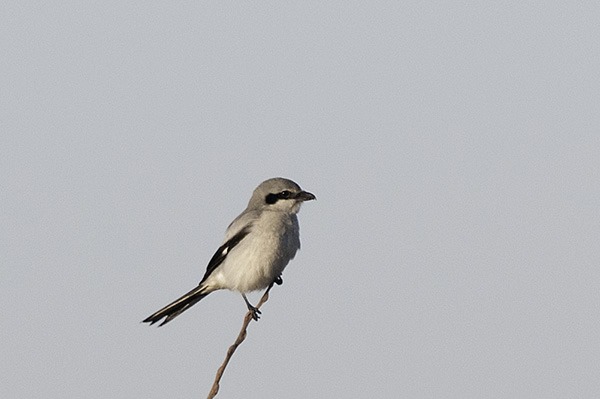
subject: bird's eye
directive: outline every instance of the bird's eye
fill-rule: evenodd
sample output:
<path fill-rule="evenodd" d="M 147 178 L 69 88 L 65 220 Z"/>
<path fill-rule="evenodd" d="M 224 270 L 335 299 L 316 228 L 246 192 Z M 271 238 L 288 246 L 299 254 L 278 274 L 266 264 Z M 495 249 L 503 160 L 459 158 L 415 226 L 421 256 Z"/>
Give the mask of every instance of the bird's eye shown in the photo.
<path fill-rule="evenodd" d="M 280 191 L 279 198 L 284 199 L 289 199 L 291 195 L 290 191 L 285 190 L 281 192 Z"/>

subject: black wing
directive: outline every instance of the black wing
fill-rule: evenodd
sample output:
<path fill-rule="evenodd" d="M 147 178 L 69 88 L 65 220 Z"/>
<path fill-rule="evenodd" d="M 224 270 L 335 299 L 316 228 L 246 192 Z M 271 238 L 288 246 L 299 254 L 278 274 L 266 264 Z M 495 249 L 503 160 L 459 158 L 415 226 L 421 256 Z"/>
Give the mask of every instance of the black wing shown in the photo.
<path fill-rule="evenodd" d="M 223 263 L 228 253 L 248 235 L 250 231 L 251 225 L 248 225 L 242 229 L 221 246 L 218 249 L 209 262 L 204 276 L 199 284 L 202 284 L 208 277 L 219 265 Z"/>

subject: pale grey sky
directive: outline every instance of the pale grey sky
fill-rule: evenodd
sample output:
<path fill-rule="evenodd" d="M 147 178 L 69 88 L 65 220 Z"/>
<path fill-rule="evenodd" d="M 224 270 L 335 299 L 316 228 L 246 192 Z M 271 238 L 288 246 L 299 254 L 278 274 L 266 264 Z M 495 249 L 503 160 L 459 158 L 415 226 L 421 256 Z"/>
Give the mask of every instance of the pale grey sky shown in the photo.
<path fill-rule="evenodd" d="M 277 287 L 225 373 L 219 398 L 594 398 L 600 391 L 600 45 L 600 5 L 594 2 L 315 2 L 21 2 L 9 1 L 0 6 L 0 187 L 0 300 L 3 304 L 0 349 L 0 398 L 204 398 L 227 349 L 237 334 L 246 308 L 238 294 L 219 291 L 159 330 L 139 321 L 197 284 L 228 223 L 245 207 L 252 189 L 266 177 L 288 176 L 319 197 L 300 211 L 302 250 L 285 271 L 283 286 Z"/>

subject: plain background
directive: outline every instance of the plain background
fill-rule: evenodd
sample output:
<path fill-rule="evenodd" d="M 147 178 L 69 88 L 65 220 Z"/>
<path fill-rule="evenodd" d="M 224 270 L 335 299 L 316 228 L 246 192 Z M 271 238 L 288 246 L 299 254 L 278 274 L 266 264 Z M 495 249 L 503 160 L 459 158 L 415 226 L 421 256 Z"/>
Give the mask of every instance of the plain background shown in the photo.
<path fill-rule="evenodd" d="M 374 1 L 261 1 L 27 2 L 5 1 L 0 7 L 0 232 L 0 299 L 1 303 L 0 398 L 205 398 L 226 350 L 237 334 L 246 308 L 237 293 L 216 292 L 164 328 L 149 327 L 139 321 L 198 283 L 229 222 L 244 208 L 254 187 L 267 177 L 288 176 L 319 197 L 300 211 L 302 250 L 284 272 L 284 285 L 273 290 L 260 322 L 251 324 L 248 337 L 224 373 L 219 398 L 593 398 L 600 393 L 600 159 L 600 7 L 597 2 L 553 1 L 472 2 Z"/>

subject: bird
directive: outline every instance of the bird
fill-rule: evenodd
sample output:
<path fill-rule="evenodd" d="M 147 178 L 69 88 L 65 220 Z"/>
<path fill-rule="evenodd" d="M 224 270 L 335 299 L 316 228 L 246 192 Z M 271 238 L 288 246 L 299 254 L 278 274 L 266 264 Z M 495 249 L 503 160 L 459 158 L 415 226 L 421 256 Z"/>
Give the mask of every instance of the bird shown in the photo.
<path fill-rule="evenodd" d="M 245 210 L 233 220 L 226 230 L 222 245 L 218 248 L 208 263 L 205 273 L 199 285 L 182 296 L 154 313 L 141 322 L 152 325 L 162 320 L 159 326 L 168 323 L 212 292 L 225 289 L 241 293 L 247 307 L 256 322 L 259 318 L 260 311 L 250 303 L 246 295 L 250 292 L 260 290 L 283 282 L 281 275 L 286 266 L 295 256 L 300 247 L 298 213 L 303 202 L 317 199 L 315 195 L 302 189 L 296 182 L 285 178 L 275 177 L 264 181 L 255 188 Z"/>

